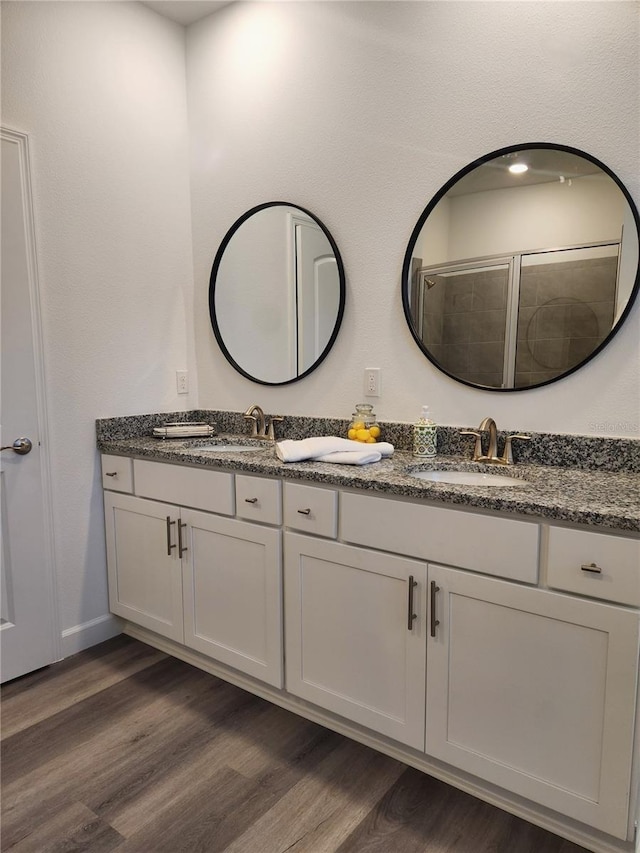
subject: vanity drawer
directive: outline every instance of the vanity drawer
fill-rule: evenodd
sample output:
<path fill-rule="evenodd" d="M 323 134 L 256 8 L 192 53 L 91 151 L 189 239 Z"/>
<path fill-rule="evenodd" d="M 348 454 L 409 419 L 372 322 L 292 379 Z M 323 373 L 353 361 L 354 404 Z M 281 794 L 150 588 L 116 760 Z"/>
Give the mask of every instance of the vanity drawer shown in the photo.
<path fill-rule="evenodd" d="M 135 495 L 225 515 L 233 515 L 235 508 L 233 474 L 209 469 L 167 464 L 135 459 L 134 463 Z"/>
<path fill-rule="evenodd" d="M 112 491 L 131 493 L 133 492 L 133 474 L 132 459 L 126 457 L 113 455 L 103 454 L 101 458 L 102 474 L 102 484 L 104 489 Z"/>
<path fill-rule="evenodd" d="M 240 518 L 279 526 L 282 522 L 282 483 L 278 480 L 238 474 L 235 479 L 236 505 L 236 515 Z"/>
<path fill-rule="evenodd" d="M 342 493 L 341 498 L 341 539 L 355 544 L 428 560 L 487 574 L 534 584 L 538 581 L 539 531 L 538 524 L 527 522 L 351 493 Z"/>
<path fill-rule="evenodd" d="M 554 588 L 624 604 L 640 607 L 640 541 L 602 534 L 550 527 L 549 532 L 548 575 L 548 585 Z"/>
<path fill-rule="evenodd" d="M 329 538 L 337 538 L 337 491 L 293 483 L 286 482 L 284 489 L 284 517 L 285 525 L 289 528 Z"/>

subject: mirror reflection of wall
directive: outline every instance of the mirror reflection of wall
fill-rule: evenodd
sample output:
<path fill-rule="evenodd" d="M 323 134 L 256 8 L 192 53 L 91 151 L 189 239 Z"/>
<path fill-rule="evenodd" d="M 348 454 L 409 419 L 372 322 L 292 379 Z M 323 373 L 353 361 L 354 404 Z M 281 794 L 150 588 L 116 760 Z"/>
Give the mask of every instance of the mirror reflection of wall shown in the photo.
<path fill-rule="evenodd" d="M 449 183 L 426 212 L 405 259 L 405 306 L 414 336 L 434 363 L 451 376 L 469 384 L 494 389 L 516 389 L 539 385 L 563 376 L 587 360 L 601 346 L 621 318 L 634 291 L 638 269 L 638 231 L 633 211 L 618 183 L 593 160 L 571 150 L 550 148 L 532 149 L 523 148 L 492 157 Z M 516 163 L 528 164 L 529 170 L 514 174 L 508 168 Z"/>
<path fill-rule="evenodd" d="M 227 359 L 245 376 L 263 384 L 283 384 L 299 379 L 317 366 L 331 347 L 340 325 L 344 302 L 344 275 L 339 255 L 332 239 L 322 224 L 306 210 L 275 201 L 250 210 L 234 224 L 224 239 L 214 262 L 210 290 L 210 310 L 214 333 Z"/>

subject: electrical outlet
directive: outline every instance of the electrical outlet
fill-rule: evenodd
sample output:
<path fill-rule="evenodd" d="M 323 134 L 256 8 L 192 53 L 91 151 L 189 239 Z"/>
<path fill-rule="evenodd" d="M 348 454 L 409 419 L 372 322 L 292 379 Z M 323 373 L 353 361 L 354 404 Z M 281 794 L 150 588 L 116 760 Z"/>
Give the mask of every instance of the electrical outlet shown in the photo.
<path fill-rule="evenodd" d="M 188 374 L 188 370 L 176 370 L 176 378 L 177 394 L 187 394 L 189 391 Z"/>
<path fill-rule="evenodd" d="M 381 372 L 380 368 L 365 368 L 364 377 L 364 392 L 365 396 L 376 397 L 380 397 L 381 379 Z"/>

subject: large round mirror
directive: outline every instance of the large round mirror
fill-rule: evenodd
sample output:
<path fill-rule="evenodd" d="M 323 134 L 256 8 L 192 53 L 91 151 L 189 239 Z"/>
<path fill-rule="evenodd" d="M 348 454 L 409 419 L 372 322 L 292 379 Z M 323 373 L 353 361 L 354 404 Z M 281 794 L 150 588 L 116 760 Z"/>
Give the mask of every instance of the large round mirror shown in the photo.
<path fill-rule="evenodd" d="M 639 217 L 628 191 L 604 164 L 577 149 L 542 142 L 505 148 L 481 158 L 456 174 L 433 198 L 415 227 L 405 256 L 402 281 L 404 310 L 411 332 L 426 356 L 443 372 L 464 384 L 491 390 L 522 390 L 555 381 L 579 368 L 603 348 L 619 328 L 628 313 L 639 288 Z"/>
<path fill-rule="evenodd" d="M 296 381 L 307 375 L 321 363 L 335 341 L 343 316 L 345 296 L 345 279 L 343 265 L 335 242 L 323 224 L 307 210 L 284 202 L 270 202 L 252 208 L 236 221 L 225 236 L 215 257 L 210 280 L 209 301 L 211 321 L 216 339 L 226 358 L 242 375 L 260 384 L 279 385 Z"/>

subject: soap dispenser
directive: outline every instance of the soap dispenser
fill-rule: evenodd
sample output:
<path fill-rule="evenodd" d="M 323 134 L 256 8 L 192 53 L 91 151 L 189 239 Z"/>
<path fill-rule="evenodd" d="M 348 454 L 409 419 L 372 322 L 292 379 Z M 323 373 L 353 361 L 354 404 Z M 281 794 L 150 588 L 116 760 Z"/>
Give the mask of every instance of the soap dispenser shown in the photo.
<path fill-rule="evenodd" d="M 413 430 L 413 455 L 420 458 L 432 458 L 436 456 L 437 440 L 437 427 L 435 423 L 431 418 L 429 414 L 429 407 L 425 405 L 422 408 L 420 417 L 414 425 Z"/>

